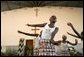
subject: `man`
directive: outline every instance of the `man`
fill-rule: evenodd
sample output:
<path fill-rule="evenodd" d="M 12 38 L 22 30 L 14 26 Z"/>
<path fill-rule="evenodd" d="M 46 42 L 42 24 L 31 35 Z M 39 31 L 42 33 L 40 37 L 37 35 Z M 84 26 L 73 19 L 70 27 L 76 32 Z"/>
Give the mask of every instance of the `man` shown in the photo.
<path fill-rule="evenodd" d="M 55 35 L 58 31 L 58 27 L 55 27 L 55 23 L 57 22 L 57 19 L 55 15 L 52 16 L 51 16 L 49 20 L 50 21 L 49 25 L 48 23 L 38 24 L 27 24 L 27 26 L 36 27 L 43 27 L 43 30 L 41 32 L 39 42 L 40 46 L 39 44 L 39 50 L 38 48 L 39 52 L 39 56 L 43 56 L 48 55 L 46 56 L 53 55 L 51 50 L 50 53 L 48 50 L 50 49 L 46 48 L 47 46 L 53 47 L 54 46 L 51 46 L 50 41 L 50 40 L 54 38 Z M 21 32 L 23 35 L 24 33 L 25 32 Z M 43 50 L 46 50 L 45 53 Z M 20 31 L 18 31 L 19 33 L 20 33 Z M 31 35 L 33 35 L 32 33 Z M 54 48 L 50 48 L 52 49 Z M 42 50 L 40 50 L 41 48 Z M 26 34 L 27 34 L 27 33 L 26 32 Z M 29 33 L 28 32 L 28 34 L 29 34 Z"/>

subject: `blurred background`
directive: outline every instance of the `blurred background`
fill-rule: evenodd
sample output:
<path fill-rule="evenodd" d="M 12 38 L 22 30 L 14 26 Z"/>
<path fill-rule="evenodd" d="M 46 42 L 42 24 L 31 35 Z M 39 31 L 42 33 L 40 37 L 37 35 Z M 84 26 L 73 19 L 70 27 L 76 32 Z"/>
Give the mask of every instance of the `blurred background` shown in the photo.
<path fill-rule="evenodd" d="M 62 39 L 62 35 L 66 34 L 64 35 L 66 35 L 68 39 L 67 40 L 73 43 L 74 43 L 74 42 L 76 38 L 73 37 L 68 35 L 67 32 L 69 32 L 73 34 L 74 34 L 73 30 L 69 27 L 67 25 L 68 22 L 71 22 L 78 32 L 81 33 L 83 30 L 83 1 L 1 1 L 1 41 L 2 51 L 4 52 L 8 49 L 10 49 L 9 47 L 13 47 L 11 49 L 14 50 L 12 49 L 17 49 L 17 47 L 19 44 L 19 42 L 20 38 L 24 38 L 25 40 L 24 44 L 26 45 L 26 40 L 30 40 L 30 39 L 34 40 L 35 37 L 32 37 L 20 34 L 16 31 L 20 30 L 24 32 L 31 33 L 35 34 L 33 33 L 35 32 L 31 30 L 35 28 L 26 26 L 26 24 L 31 23 L 29 24 L 34 24 L 45 23 L 45 22 L 49 23 L 49 19 L 52 15 L 56 15 L 57 19 L 57 23 L 54 25 L 57 27 L 59 27 L 59 30 L 54 39 L 54 40 L 58 40 Z M 77 39 L 79 44 L 76 46 L 75 45 L 76 50 L 77 50 L 82 53 L 82 50 L 79 48 L 82 47 L 80 44 L 81 44 L 81 40 L 79 39 Z M 36 29 L 41 29 L 36 31 L 38 33 L 41 33 L 39 32 L 43 29 L 41 28 L 36 27 L 38 28 Z M 79 45 L 81 46 L 79 47 L 78 47 Z"/>

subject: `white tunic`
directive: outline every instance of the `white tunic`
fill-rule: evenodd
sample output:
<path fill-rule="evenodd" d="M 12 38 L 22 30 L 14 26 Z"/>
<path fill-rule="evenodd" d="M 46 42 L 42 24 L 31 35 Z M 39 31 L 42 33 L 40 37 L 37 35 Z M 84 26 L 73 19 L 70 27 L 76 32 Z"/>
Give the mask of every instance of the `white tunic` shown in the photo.
<path fill-rule="evenodd" d="M 55 44 L 55 52 L 56 56 L 60 56 L 61 50 L 60 46 L 56 46 Z"/>
<path fill-rule="evenodd" d="M 33 44 L 35 44 L 35 48 L 39 48 L 39 40 L 42 39 L 50 39 L 51 37 L 52 32 L 55 30 L 55 27 L 51 28 L 47 25 L 49 24 L 46 24 L 42 31 L 41 39 L 39 36 L 35 39 L 35 43 Z"/>
<path fill-rule="evenodd" d="M 58 46 L 55 46 L 55 50 L 56 56 L 70 56 L 68 49 L 68 47 L 67 43 L 62 43 Z"/>
<path fill-rule="evenodd" d="M 55 30 L 55 27 L 51 28 L 47 25 L 49 24 L 46 24 L 42 31 L 42 33 L 41 38 L 44 39 L 50 39 L 51 37 L 52 32 Z"/>
<path fill-rule="evenodd" d="M 66 43 L 61 43 L 60 47 L 61 49 L 61 51 L 68 51 L 68 44 Z"/>

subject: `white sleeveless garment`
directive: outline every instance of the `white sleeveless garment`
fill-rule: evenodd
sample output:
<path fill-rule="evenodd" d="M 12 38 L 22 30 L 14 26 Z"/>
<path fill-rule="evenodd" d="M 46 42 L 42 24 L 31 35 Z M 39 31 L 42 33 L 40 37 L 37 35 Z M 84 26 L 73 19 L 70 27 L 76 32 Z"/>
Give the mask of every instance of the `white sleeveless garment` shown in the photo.
<path fill-rule="evenodd" d="M 61 51 L 67 51 L 68 49 L 68 44 L 66 43 L 61 43 L 60 47 L 61 49 Z"/>
<path fill-rule="evenodd" d="M 55 30 L 55 27 L 51 28 L 50 28 L 48 24 L 46 24 L 42 31 L 42 33 L 41 38 L 44 39 L 50 39 L 53 31 Z"/>

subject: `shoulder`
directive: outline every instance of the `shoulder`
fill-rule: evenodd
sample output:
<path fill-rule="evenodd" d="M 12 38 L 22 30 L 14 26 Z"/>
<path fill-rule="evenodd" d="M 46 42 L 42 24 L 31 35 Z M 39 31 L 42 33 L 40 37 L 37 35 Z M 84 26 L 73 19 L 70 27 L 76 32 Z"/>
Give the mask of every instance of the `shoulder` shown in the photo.
<path fill-rule="evenodd" d="M 55 30 L 59 30 L 59 28 L 57 27 L 55 27 Z"/>
<path fill-rule="evenodd" d="M 43 23 L 43 25 L 46 25 L 48 23 Z"/>
<path fill-rule="evenodd" d="M 55 29 L 60 29 L 57 27 L 55 27 Z"/>
<path fill-rule="evenodd" d="M 48 23 L 44 23 L 42 24 L 46 24 Z"/>
<path fill-rule="evenodd" d="M 69 43 L 69 41 L 66 41 L 66 43 Z"/>

